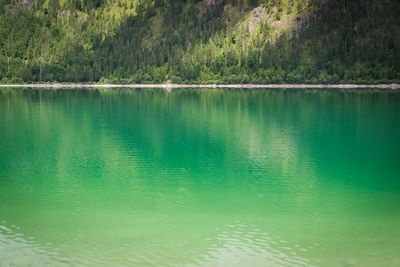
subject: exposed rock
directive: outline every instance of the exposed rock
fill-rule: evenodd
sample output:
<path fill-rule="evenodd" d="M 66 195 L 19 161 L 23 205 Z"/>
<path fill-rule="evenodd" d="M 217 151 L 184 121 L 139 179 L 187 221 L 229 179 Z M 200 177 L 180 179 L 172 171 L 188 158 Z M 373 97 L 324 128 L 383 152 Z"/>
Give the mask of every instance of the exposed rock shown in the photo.
<path fill-rule="evenodd" d="M 311 20 L 312 16 L 311 13 L 307 12 L 304 12 L 299 15 L 293 20 L 293 24 L 291 33 L 290 37 L 292 38 L 293 37 L 297 38 L 303 30 L 308 28 L 311 24 Z"/>
<path fill-rule="evenodd" d="M 59 11 L 57 15 L 57 18 L 58 20 L 62 18 L 63 17 L 70 17 L 71 13 L 68 11 Z"/>
<path fill-rule="evenodd" d="M 202 4 L 203 7 L 208 8 L 209 8 L 215 5 L 222 0 L 204 0 Z"/>
<path fill-rule="evenodd" d="M 23 5 L 26 6 L 32 5 L 35 1 L 36 0 L 23 0 Z"/>
<path fill-rule="evenodd" d="M 253 9 L 250 14 L 249 17 L 248 27 L 250 32 L 255 30 L 257 26 L 261 23 L 264 23 L 267 17 L 267 9 L 263 7 L 257 7 Z"/>

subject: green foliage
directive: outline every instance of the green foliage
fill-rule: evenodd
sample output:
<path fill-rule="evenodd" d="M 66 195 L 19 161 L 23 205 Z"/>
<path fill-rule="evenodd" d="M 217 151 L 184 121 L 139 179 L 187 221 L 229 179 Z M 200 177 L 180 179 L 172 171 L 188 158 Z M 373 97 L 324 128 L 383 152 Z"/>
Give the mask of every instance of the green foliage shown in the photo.
<path fill-rule="evenodd" d="M 400 82 L 400 76 L 400 3 L 394 0 L 312 1 L 301 0 L 243 1 L 234 0 L 205 1 L 193 0 L 179 1 L 113 0 L 109 1 L 99 0 L 38 0 L 26 5 L 22 1 L 0 0 L 0 82 L 53 82 L 150 83 L 165 83 L 170 76 L 172 83 L 315 83 L 351 83 Z M 283 28 L 281 21 L 288 20 L 294 28 Z M 258 13 L 270 18 L 263 21 Z"/>

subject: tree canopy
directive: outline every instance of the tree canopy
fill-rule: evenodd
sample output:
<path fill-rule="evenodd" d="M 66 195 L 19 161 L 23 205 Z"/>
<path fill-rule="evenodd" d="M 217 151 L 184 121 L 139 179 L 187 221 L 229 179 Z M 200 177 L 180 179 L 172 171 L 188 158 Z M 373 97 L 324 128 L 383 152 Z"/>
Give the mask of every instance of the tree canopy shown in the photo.
<path fill-rule="evenodd" d="M 0 79 L 2 83 L 39 82 L 99 82 L 122 83 L 160 83 L 170 80 L 175 83 L 377 83 L 400 82 L 400 2 L 393 0 L 340 0 L 259 0 L 154 0 L 0 0 Z"/>

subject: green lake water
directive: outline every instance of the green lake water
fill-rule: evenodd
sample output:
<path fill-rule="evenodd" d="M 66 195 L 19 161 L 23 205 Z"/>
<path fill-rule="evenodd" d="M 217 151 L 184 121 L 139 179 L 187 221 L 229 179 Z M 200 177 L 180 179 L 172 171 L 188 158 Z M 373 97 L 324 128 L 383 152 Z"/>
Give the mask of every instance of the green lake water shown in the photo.
<path fill-rule="evenodd" d="M 159 89 L 42 90 L 2 88 L 0 92 L 0 266 L 127 266 L 400 266 L 400 91 L 376 90 L 307 90 L 175 89 L 170 92 Z"/>

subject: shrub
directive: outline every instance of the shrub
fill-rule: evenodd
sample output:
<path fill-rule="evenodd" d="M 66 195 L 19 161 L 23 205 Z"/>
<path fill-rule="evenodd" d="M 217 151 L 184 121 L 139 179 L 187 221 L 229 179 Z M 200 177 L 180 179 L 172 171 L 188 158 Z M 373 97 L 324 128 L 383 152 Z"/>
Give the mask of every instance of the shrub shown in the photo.
<path fill-rule="evenodd" d="M 182 79 L 178 76 L 172 76 L 171 81 L 171 83 L 176 84 L 181 84 L 183 83 Z"/>

